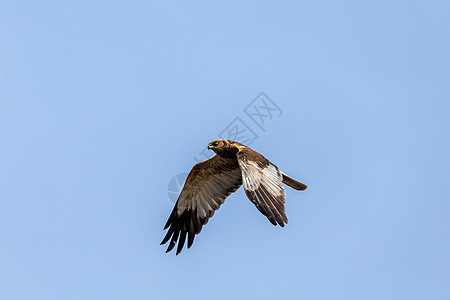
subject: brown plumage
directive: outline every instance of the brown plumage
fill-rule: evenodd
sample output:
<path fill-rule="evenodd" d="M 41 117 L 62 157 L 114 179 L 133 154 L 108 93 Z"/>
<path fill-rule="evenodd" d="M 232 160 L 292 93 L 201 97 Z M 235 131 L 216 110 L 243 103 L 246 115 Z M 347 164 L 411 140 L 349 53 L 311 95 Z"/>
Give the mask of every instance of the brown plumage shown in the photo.
<path fill-rule="evenodd" d="M 247 196 L 262 214 L 266 216 L 272 224 L 284 227 L 288 222 L 285 212 L 285 193 L 282 182 L 297 190 L 304 190 L 308 187 L 285 174 L 263 156 L 250 148 L 234 141 L 219 139 L 210 143 L 207 149 L 212 149 L 217 155 L 194 166 L 188 176 L 172 212 L 164 228 L 169 229 L 161 244 L 165 244 L 170 240 L 166 253 L 170 251 L 177 245 L 177 255 L 181 252 L 187 237 L 188 241 L 187 248 L 191 247 L 195 237 L 212 216 L 229 195 L 234 192 L 243 184 Z"/>

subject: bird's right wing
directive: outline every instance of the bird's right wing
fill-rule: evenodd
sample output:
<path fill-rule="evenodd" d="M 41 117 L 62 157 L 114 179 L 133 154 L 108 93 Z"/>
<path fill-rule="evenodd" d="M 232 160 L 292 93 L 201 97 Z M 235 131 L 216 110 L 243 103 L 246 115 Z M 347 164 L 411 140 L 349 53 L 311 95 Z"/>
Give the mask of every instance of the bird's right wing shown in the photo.
<path fill-rule="evenodd" d="M 195 235 L 199 233 L 203 227 L 214 214 L 214 213 L 231 193 L 237 190 L 242 184 L 242 177 L 238 162 L 234 159 L 221 158 L 217 155 L 194 166 L 188 176 L 174 208 L 164 228 L 165 229 L 170 228 L 160 245 L 164 244 L 170 240 L 170 242 L 166 252 L 171 251 L 178 242 L 177 253 L 178 255 L 182 249 L 188 234 L 188 248 L 190 248 L 194 240 Z"/>
<path fill-rule="evenodd" d="M 266 216 L 273 225 L 279 224 L 282 228 L 288 221 L 285 212 L 285 191 L 282 183 L 283 179 L 283 175 L 279 169 L 260 154 L 253 150 L 245 146 L 241 146 L 237 155 L 238 162 L 242 173 L 243 185 L 247 196 L 262 214 Z"/>

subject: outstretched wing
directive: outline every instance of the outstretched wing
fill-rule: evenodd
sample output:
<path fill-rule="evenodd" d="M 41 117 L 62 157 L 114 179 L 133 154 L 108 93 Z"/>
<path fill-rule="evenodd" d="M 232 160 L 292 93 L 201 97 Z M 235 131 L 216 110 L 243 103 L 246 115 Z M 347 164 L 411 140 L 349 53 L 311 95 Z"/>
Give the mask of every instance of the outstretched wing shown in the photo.
<path fill-rule="evenodd" d="M 243 184 L 246 193 L 248 197 L 261 213 L 265 215 L 274 226 L 278 224 L 282 227 L 289 222 L 285 214 L 285 191 L 282 184 L 283 179 L 283 175 L 276 166 L 271 163 L 260 154 L 247 147 L 243 146 L 237 154 L 238 163 L 242 172 Z"/>
<path fill-rule="evenodd" d="M 242 184 L 242 178 L 240 169 L 236 159 L 221 158 L 217 155 L 209 159 L 195 165 L 192 169 L 188 176 L 174 208 L 164 228 L 165 229 L 170 228 L 160 245 L 164 244 L 170 240 L 170 242 L 166 252 L 171 251 L 178 242 L 176 255 L 181 252 L 186 239 L 186 234 L 188 237 L 188 243 L 187 247 L 190 248 L 194 240 L 195 235 L 200 233 L 202 228 L 214 214 L 214 213 L 231 193 L 235 192 Z"/>

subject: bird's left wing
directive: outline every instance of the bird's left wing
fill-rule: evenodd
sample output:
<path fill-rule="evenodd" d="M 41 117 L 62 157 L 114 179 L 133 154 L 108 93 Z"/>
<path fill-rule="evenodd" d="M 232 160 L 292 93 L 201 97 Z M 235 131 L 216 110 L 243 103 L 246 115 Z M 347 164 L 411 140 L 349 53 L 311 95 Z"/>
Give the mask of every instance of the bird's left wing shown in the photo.
<path fill-rule="evenodd" d="M 236 159 L 221 158 L 217 155 L 194 166 L 188 176 L 174 208 L 164 228 L 165 229 L 170 228 L 160 245 L 164 244 L 170 240 L 170 242 L 166 252 L 171 251 L 178 243 L 176 255 L 180 253 L 188 235 L 188 243 L 187 247 L 190 248 L 194 240 L 195 235 L 199 233 L 203 227 L 214 214 L 214 213 L 231 193 L 237 190 L 242 184 L 241 170 Z"/>

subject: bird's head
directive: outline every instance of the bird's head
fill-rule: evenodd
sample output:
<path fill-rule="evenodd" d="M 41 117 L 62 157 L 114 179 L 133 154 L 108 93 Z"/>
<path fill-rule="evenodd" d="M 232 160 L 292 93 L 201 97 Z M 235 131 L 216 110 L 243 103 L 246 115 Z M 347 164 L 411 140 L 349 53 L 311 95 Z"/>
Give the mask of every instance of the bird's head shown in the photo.
<path fill-rule="evenodd" d="M 213 141 L 208 145 L 208 149 L 212 150 L 216 153 L 221 152 L 229 145 L 230 141 L 222 139 L 218 139 Z"/>

